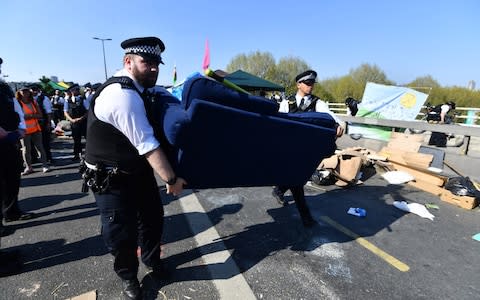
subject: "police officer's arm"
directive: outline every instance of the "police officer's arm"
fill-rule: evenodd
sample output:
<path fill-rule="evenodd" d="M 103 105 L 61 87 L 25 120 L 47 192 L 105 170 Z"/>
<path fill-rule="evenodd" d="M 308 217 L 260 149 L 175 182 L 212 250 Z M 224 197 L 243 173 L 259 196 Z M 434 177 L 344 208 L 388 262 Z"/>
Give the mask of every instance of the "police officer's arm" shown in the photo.
<path fill-rule="evenodd" d="M 137 92 L 133 90 L 121 89 L 120 85 L 112 84 L 104 89 L 95 101 L 94 112 L 98 119 L 104 122 L 109 123 L 125 135 L 137 150 L 139 154 L 144 156 L 155 171 L 167 185 L 167 193 L 172 193 L 177 196 L 183 189 L 185 182 L 182 178 L 177 178 L 157 139 L 155 138 L 153 129 L 147 118 L 144 104 Z M 110 101 L 110 99 L 115 99 L 115 101 Z"/>
<path fill-rule="evenodd" d="M 50 128 L 51 124 L 52 114 L 52 107 L 51 102 L 49 97 L 45 96 L 43 96 L 47 99 L 44 99 L 43 104 L 44 111 L 46 112 L 47 117 L 46 124 L 47 128 Z"/>
<path fill-rule="evenodd" d="M 155 171 L 167 185 L 167 193 L 171 193 L 177 195 L 181 193 L 186 182 L 183 178 L 177 178 L 166 156 L 160 147 L 157 148 L 145 154 L 146 159 Z"/>
<path fill-rule="evenodd" d="M 335 121 L 337 124 L 336 130 L 336 134 L 337 138 L 342 136 L 344 132 L 345 122 L 344 122 L 329 109 L 328 104 L 323 101 L 319 99 L 316 104 L 315 110 L 318 112 L 323 112 L 327 113 L 332 116 L 332 117 Z"/>
<path fill-rule="evenodd" d="M 74 118 L 72 118 L 68 112 L 69 107 L 68 106 L 68 101 L 65 101 L 64 106 L 64 115 L 66 119 L 67 120 L 71 122 L 72 123 L 74 123 L 78 121 L 78 119 Z"/>

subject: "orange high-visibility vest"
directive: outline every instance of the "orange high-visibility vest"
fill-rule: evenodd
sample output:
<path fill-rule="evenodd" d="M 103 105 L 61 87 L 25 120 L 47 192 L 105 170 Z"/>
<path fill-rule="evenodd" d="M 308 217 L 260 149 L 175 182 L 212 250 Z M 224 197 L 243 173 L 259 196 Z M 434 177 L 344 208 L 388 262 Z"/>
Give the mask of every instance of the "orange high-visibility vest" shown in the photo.
<path fill-rule="evenodd" d="M 42 131 L 39 122 L 37 118 L 33 118 L 27 119 L 25 117 L 26 130 L 26 134 L 31 134 Z M 28 104 L 26 104 L 22 101 L 19 101 L 22 107 L 24 114 L 38 114 L 39 112 L 38 108 L 34 100 Z"/>

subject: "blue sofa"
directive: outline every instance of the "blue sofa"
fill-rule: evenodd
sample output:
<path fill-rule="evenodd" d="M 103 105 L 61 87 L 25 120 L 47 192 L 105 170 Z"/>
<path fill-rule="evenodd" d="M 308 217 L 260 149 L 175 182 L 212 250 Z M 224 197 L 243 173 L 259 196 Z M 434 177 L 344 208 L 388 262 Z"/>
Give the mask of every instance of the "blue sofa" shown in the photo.
<path fill-rule="evenodd" d="M 181 103 L 171 102 L 163 106 L 160 118 L 162 122 L 166 138 L 175 150 L 169 155 L 177 175 L 186 179 L 189 188 L 215 188 L 284 185 L 302 185 L 308 180 L 322 159 L 331 155 L 335 149 L 335 122 L 328 114 L 320 113 L 287 114 L 278 112 L 278 104 L 267 99 L 234 91 L 215 81 L 201 76 L 188 80 L 183 87 Z"/>

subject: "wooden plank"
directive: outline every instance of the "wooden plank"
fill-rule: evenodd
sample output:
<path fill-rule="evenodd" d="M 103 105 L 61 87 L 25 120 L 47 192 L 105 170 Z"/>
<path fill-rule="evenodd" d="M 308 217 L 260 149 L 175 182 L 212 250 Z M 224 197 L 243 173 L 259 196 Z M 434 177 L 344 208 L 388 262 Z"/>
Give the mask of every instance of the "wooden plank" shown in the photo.
<path fill-rule="evenodd" d="M 96 290 L 92 290 L 92 291 L 76 296 L 72 298 L 68 298 L 67 300 L 96 300 L 97 298 L 97 292 Z"/>

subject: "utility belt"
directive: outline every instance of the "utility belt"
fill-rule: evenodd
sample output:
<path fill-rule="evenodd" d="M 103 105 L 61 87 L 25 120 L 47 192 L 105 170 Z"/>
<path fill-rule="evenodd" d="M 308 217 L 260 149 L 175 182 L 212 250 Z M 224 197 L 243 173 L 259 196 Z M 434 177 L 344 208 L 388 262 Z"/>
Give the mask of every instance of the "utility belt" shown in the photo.
<path fill-rule="evenodd" d="M 102 164 L 91 164 L 82 159 L 79 169 L 79 173 L 82 174 L 83 183 L 82 186 L 82 192 L 87 193 L 89 188 L 93 191 L 92 192 L 101 194 L 109 191 L 113 181 L 118 178 L 122 175 L 127 175 L 132 173 L 121 170 L 117 167 L 105 166 Z"/>

